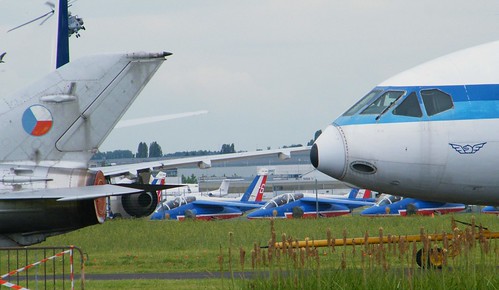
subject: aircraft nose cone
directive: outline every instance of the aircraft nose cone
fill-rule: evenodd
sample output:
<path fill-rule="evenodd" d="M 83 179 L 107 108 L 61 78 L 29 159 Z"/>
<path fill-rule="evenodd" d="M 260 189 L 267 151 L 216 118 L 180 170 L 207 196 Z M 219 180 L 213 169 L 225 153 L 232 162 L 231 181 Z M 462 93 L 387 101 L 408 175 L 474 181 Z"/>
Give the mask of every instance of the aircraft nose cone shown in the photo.
<path fill-rule="evenodd" d="M 336 126 L 330 125 L 324 131 L 317 139 L 311 149 L 310 154 L 311 164 L 320 171 L 336 179 L 342 179 L 345 170 L 346 160 L 346 154 L 344 138 L 339 130 Z"/>
<path fill-rule="evenodd" d="M 150 217 L 150 220 L 159 220 L 163 219 L 162 215 L 158 212 L 153 213 Z"/>
<path fill-rule="evenodd" d="M 247 214 L 247 218 L 250 219 L 255 217 L 256 216 L 255 211 L 252 212 Z"/>
<path fill-rule="evenodd" d="M 368 208 L 367 208 L 362 211 L 361 211 L 360 215 L 364 216 L 369 215 L 374 215 L 379 214 L 379 207 L 375 206 L 373 206 Z"/>
<path fill-rule="evenodd" d="M 260 209 L 258 209 L 256 210 L 251 212 L 247 214 L 247 218 L 249 219 L 253 219 L 262 218 L 264 217 L 264 210 Z"/>
<path fill-rule="evenodd" d="M 150 219 L 151 220 L 162 220 L 169 219 L 169 213 L 166 213 L 168 212 L 163 209 L 165 208 L 157 210 L 151 214 Z"/>
<path fill-rule="evenodd" d="M 318 149 L 317 145 L 314 143 L 311 149 L 310 154 L 310 159 L 312 164 L 316 169 L 319 165 L 319 162 Z"/>

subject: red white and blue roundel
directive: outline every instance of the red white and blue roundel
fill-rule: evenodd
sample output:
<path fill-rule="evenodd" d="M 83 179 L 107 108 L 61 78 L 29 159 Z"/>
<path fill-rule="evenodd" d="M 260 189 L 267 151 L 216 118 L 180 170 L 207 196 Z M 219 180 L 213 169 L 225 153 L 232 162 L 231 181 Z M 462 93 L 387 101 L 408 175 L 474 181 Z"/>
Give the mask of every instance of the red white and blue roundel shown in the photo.
<path fill-rule="evenodd" d="M 52 126 L 53 122 L 52 115 L 48 109 L 41 105 L 33 105 L 26 109 L 22 117 L 22 124 L 25 131 L 29 134 L 33 136 L 42 136 L 49 132 Z"/>

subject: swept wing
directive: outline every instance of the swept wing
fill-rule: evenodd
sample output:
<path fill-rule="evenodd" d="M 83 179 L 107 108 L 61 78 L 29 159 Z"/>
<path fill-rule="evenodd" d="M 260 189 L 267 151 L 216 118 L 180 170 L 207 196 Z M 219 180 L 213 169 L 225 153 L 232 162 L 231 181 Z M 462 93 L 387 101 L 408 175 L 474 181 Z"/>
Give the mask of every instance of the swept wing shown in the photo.
<path fill-rule="evenodd" d="M 135 174 L 136 170 L 149 169 L 160 169 L 173 168 L 181 166 L 196 166 L 202 169 L 210 168 L 213 163 L 246 159 L 275 155 L 278 158 L 282 160 L 289 159 L 292 153 L 305 152 L 310 150 L 310 146 L 305 146 L 301 147 L 296 147 L 290 148 L 248 152 L 203 156 L 188 158 L 171 159 L 131 164 L 102 167 L 97 167 L 91 168 L 91 170 L 98 171 L 102 171 L 107 176 L 116 176 L 128 173 Z"/>

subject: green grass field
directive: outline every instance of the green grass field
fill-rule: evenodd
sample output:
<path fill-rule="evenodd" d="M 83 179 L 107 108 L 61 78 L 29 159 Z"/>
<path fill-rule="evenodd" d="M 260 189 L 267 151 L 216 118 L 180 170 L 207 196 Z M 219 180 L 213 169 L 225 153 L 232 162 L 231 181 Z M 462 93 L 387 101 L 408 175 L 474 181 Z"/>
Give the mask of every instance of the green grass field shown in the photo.
<path fill-rule="evenodd" d="M 63 235 L 50 238 L 41 246 L 76 245 L 88 255 L 84 271 L 88 274 L 109 273 L 203 272 L 210 272 L 250 270 L 262 275 L 260 279 L 232 280 L 140 281 L 141 285 L 137 286 L 137 281 L 121 281 L 117 282 L 87 281 L 86 289 L 99 289 L 113 285 L 117 285 L 114 289 L 137 289 L 151 286 L 155 288 L 199 289 L 200 285 L 216 289 L 225 288 L 278 289 L 320 287 L 327 285 L 336 285 L 340 288 L 373 287 L 412 289 L 425 289 L 429 287 L 436 289 L 471 287 L 478 288 L 499 289 L 498 267 L 499 263 L 499 242 L 489 241 L 486 252 L 479 243 L 458 257 L 449 259 L 449 267 L 439 272 L 415 269 L 412 259 L 413 245 L 404 251 L 397 247 L 383 249 L 382 253 L 374 248 L 353 247 L 319 248 L 309 253 L 277 253 L 264 250 L 256 250 L 261 245 L 267 245 L 271 237 L 271 222 L 267 220 L 249 220 L 237 219 L 211 222 L 199 221 L 150 221 L 146 219 L 114 220 Z M 357 216 L 347 216 L 327 219 L 275 220 L 273 227 L 278 241 L 284 236 L 288 239 L 326 239 L 328 228 L 333 238 L 356 237 L 373 236 L 379 236 L 381 227 L 383 235 L 419 234 L 422 227 L 427 234 L 447 232 L 451 233 L 451 215 L 433 217 L 408 217 L 368 218 Z M 482 215 L 475 216 L 476 225 L 481 224 L 499 232 L 499 224 L 496 215 Z M 458 220 L 470 222 L 473 217 L 469 214 L 459 214 L 454 216 Z M 441 283 L 444 273 L 449 281 L 444 287 L 435 287 L 434 283 Z M 299 255 L 307 256 L 301 261 Z M 466 228 L 458 224 L 459 228 Z"/>

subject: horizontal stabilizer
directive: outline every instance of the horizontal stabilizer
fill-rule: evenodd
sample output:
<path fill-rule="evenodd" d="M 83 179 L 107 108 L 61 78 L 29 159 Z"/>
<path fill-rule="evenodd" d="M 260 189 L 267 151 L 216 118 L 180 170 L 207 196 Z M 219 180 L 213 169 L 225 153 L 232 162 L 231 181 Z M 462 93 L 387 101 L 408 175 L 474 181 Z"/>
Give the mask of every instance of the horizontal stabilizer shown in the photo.
<path fill-rule="evenodd" d="M 118 186 L 120 186 L 128 188 L 138 189 L 142 191 L 152 192 L 154 191 L 170 189 L 181 187 L 186 185 L 184 184 L 142 184 L 132 183 L 130 184 L 118 184 Z"/>

